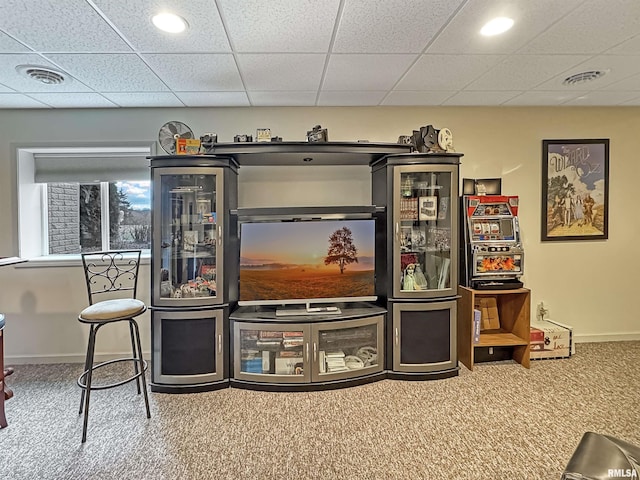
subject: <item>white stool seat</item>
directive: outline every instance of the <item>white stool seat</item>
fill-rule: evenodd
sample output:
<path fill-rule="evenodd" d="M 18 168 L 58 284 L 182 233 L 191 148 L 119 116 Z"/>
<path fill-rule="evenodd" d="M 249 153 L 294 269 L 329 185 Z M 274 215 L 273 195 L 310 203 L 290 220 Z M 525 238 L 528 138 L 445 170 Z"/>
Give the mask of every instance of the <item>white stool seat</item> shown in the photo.
<path fill-rule="evenodd" d="M 141 300 L 128 298 L 126 299 L 114 299 L 101 301 L 87 307 L 80 313 L 79 318 L 80 322 L 92 323 L 99 322 L 99 323 L 119 320 L 134 317 L 142 313 L 146 310 L 146 305 Z"/>

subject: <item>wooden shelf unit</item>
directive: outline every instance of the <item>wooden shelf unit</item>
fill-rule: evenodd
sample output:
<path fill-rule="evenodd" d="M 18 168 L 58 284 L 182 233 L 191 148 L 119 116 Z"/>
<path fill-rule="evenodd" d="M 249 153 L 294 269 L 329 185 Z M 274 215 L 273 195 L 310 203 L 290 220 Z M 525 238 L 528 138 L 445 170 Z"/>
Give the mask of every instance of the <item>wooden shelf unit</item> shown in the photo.
<path fill-rule="evenodd" d="M 488 347 L 511 347 L 513 351 L 513 359 L 528 369 L 530 365 L 530 290 L 525 288 L 502 290 L 477 290 L 466 287 L 458 286 L 458 293 L 460 297 L 458 306 L 457 317 L 458 358 L 469 370 L 473 370 L 475 348 Z M 496 298 L 500 323 L 500 329 L 484 330 L 480 331 L 480 339 L 478 343 L 473 342 L 473 326 L 474 306 L 478 297 L 492 297 Z"/>

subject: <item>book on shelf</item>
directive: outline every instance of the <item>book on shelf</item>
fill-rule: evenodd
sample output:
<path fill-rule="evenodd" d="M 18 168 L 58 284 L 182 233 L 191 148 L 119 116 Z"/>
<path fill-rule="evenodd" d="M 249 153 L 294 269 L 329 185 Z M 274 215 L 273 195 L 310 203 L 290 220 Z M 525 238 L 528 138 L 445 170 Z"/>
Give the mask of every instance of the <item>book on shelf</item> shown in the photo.
<path fill-rule="evenodd" d="M 474 309 L 473 328 L 473 338 L 474 344 L 479 343 L 480 339 L 481 321 L 481 311 L 477 309 Z"/>
<path fill-rule="evenodd" d="M 287 338 L 288 337 L 298 337 L 303 338 L 304 336 L 304 332 L 298 331 L 283 331 L 285 332 L 281 332 L 283 337 Z"/>
<path fill-rule="evenodd" d="M 275 339 L 268 339 L 266 340 L 257 340 L 256 342 L 256 346 L 263 346 L 261 347 L 270 346 L 280 346 L 282 342 L 281 340 Z"/>
<path fill-rule="evenodd" d="M 260 339 L 275 338 L 282 338 L 283 336 L 283 332 L 281 331 L 275 331 L 261 330 L 259 334 L 260 338 Z"/>
<path fill-rule="evenodd" d="M 327 366 L 326 363 L 325 351 L 321 350 L 318 357 L 319 361 L 319 369 L 320 373 L 326 373 Z"/>
<path fill-rule="evenodd" d="M 340 350 L 337 350 L 333 351 L 326 351 L 325 354 L 327 360 L 331 358 L 342 358 L 346 357 L 344 351 Z"/>
<path fill-rule="evenodd" d="M 290 348 L 301 347 L 303 344 L 303 339 L 304 338 L 301 337 L 297 338 L 286 338 L 282 340 L 282 344 L 284 348 Z"/>
<path fill-rule="evenodd" d="M 300 355 L 300 351 L 298 350 L 282 350 L 278 352 L 278 357 L 280 358 L 295 357 L 299 357 Z"/>

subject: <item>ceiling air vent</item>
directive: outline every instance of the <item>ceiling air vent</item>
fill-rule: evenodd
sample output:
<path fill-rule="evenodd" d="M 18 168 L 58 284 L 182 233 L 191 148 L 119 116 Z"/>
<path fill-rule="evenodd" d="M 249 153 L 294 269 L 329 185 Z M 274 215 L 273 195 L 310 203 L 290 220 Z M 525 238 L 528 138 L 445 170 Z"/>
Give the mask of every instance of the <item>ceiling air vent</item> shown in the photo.
<path fill-rule="evenodd" d="M 21 75 L 47 85 L 59 85 L 69 81 L 71 79 L 62 73 L 48 67 L 33 65 L 20 65 L 15 68 Z"/>
<path fill-rule="evenodd" d="M 608 72 L 605 70 L 592 70 L 575 74 L 568 77 L 563 81 L 563 85 L 571 86 L 588 82 L 593 81 L 600 78 Z"/>

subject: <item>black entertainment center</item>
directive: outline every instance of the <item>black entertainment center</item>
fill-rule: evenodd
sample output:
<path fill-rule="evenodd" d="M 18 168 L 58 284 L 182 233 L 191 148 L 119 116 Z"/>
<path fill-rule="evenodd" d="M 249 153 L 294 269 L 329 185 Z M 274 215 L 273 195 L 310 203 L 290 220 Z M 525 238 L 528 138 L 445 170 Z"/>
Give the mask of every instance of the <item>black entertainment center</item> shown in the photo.
<path fill-rule="evenodd" d="M 356 142 L 292 142 L 262 143 L 215 144 L 206 155 L 173 155 L 151 158 L 154 201 L 152 256 L 152 391 L 174 393 L 205 391 L 229 386 L 284 391 L 336 388 L 385 379 L 433 379 L 457 375 L 456 331 L 458 188 L 459 153 L 410 153 L 409 145 Z M 312 160 L 314 165 L 370 165 L 372 174 L 372 205 L 332 207 L 237 208 L 238 169 L 245 165 L 257 166 L 306 165 Z M 415 236 L 413 244 L 408 246 L 404 234 Z"/>

